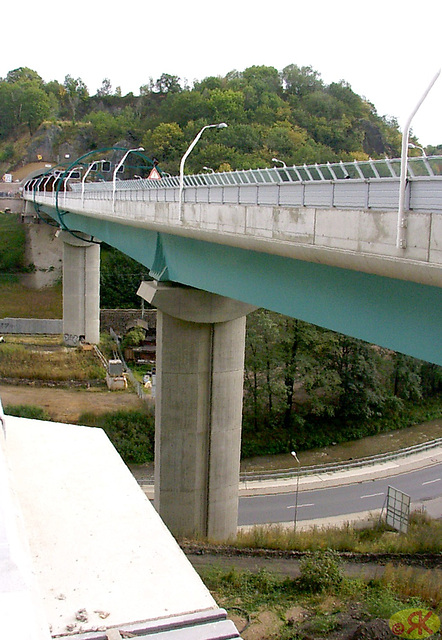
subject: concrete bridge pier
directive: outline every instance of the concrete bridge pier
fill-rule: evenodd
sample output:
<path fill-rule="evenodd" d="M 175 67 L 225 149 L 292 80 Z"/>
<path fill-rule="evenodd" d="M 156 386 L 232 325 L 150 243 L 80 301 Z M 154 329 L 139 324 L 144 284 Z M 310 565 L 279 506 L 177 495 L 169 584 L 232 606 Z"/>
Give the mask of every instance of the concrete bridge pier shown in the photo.
<path fill-rule="evenodd" d="M 179 536 L 204 536 L 221 541 L 236 533 L 237 527 L 244 356 L 246 314 L 253 310 L 252 306 L 214 294 L 170 283 L 156 282 L 143 282 L 137 293 L 158 309 L 157 324 L 156 442 L 155 449 L 155 502 L 158 511 L 172 533 Z"/>
<path fill-rule="evenodd" d="M 100 276 L 100 245 L 82 238 L 82 233 L 74 235 L 66 231 L 60 231 L 59 236 L 63 242 L 63 331 L 65 344 L 69 346 L 76 346 L 82 338 L 87 342 L 93 344 L 99 344 L 100 318 L 99 284 Z"/>

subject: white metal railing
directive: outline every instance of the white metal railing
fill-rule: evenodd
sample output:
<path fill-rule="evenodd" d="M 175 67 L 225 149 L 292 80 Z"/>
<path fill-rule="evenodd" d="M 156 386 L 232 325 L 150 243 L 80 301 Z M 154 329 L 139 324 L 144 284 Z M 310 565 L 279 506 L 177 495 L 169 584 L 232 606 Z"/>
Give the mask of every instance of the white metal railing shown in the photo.
<path fill-rule="evenodd" d="M 287 167 L 198 174 L 185 176 L 183 201 L 188 203 L 243 204 L 277 206 L 355 208 L 386 210 L 398 209 L 401 159 L 387 159 L 331 163 Z M 29 199 L 38 192 L 47 193 L 62 209 L 69 198 L 77 198 L 81 192 L 82 203 L 86 199 L 161 202 L 179 202 L 179 176 L 165 176 L 161 180 L 135 179 L 117 181 L 114 190 L 112 182 L 69 182 L 69 191 L 63 191 L 66 184 L 61 175 L 58 193 L 55 183 L 48 180 L 47 176 L 42 176 L 29 181 L 24 185 L 24 198 Z M 442 156 L 409 158 L 408 168 L 407 208 L 417 211 L 442 211 Z M 50 191 L 45 189 L 50 184 Z"/>

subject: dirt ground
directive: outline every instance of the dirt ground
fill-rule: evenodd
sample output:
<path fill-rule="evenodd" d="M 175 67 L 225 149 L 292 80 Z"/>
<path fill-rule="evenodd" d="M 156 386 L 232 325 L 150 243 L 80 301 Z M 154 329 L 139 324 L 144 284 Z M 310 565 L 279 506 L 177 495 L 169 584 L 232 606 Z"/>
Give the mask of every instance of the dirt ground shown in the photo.
<path fill-rule="evenodd" d="M 30 385 L 16 386 L 1 384 L 0 389 L 0 395 L 4 408 L 8 405 L 32 405 L 44 408 L 54 422 L 77 423 L 79 416 L 85 412 L 104 413 L 124 409 L 141 409 L 145 404 L 133 391 L 111 391 L 101 388 L 79 389 L 79 390 L 48 387 L 41 387 Z"/>

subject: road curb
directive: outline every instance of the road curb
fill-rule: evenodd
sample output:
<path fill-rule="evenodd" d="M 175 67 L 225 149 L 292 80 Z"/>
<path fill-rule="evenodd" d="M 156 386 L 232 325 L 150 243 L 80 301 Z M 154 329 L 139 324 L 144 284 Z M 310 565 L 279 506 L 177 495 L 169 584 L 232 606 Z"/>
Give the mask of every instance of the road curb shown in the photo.
<path fill-rule="evenodd" d="M 329 488 L 351 484 L 373 481 L 382 478 L 389 477 L 421 469 L 442 463 L 442 446 L 406 456 L 399 457 L 380 463 L 367 465 L 336 471 L 318 473 L 310 475 L 300 475 L 298 483 L 296 475 L 288 478 L 257 480 L 242 480 L 239 485 L 239 497 L 295 492 L 298 484 L 299 492 L 304 491 Z M 154 485 L 139 483 L 148 498 L 152 500 L 154 496 Z"/>

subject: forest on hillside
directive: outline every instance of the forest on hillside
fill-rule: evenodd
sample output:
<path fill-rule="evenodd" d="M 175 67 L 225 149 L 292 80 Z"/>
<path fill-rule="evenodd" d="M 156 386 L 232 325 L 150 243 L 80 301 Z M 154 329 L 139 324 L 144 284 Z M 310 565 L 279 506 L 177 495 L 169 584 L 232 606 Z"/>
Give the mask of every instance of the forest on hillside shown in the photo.
<path fill-rule="evenodd" d="M 253 66 L 241 71 L 232 71 L 224 77 L 208 77 L 189 86 L 182 85 L 179 77 L 165 73 L 141 86 L 139 95 L 129 94 L 122 96 L 120 88 L 113 89 L 110 79 L 105 78 L 95 94 L 91 95 L 82 79 L 66 75 L 63 84 L 55 80 L 46 83 L 36 71 L 24 66 L 11 71 L 0 81 L 0 170 L 9 170 L 23 160 L 34 161 L 36 157 L 26 157 L 31 139 L 49 137 L 54 155 L 62 144 L 71 144 L 74 158 L 87 151 L 116 145 L 129 147 L 142 145 L 148 155 L 157 158 L 163 171 L 177 175 L 181 157 L 201 127 L 211 123 L 227 122 L 228 128 L 212 131 L 204 136 L 185 166 L 188 173 L 200 172 L 205 166 L 217 171 L 269 167 L 274 156 L 289 165 L 308 163 L 400 156 L 401 135 L 396 119 L 378 115 L 375 106 L 366 99 L 356 94 L 345 80 L 325 84 L 315 69 L 290 64 L 281 71 L 273 67 Z M 57 158 L 43 158 L 51 162 Z"/>

